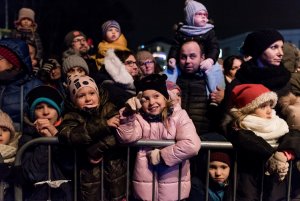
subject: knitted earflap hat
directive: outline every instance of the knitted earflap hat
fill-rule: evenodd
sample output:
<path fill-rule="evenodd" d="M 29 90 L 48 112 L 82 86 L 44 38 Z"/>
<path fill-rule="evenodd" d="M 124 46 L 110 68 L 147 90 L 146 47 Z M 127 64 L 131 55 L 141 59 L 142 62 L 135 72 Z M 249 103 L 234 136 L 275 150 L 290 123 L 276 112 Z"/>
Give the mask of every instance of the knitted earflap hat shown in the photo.
<path fill-rule="evenodd" d="M 284 42 L 284 38 L 283 37 L 277 30 L 271 29 L 264 29 L 266 30 L 261 30 L 255 31 L 247 35 L 243 44 L 241 48 L 240 49 L 241 53 L 245 55 L 249 55 L 255 58 L 258 58 L 269 46 L 275 42 L 280 40 Z"/>
<path fill-rule="evenodd" d="M 10 139 L 13 139 L 14 138 L 15 130 L 14 125 L 13 127 L 13 122 L 9 115 L 1 110 L 0 111 L 0 127 L 4 127 L 8 129 L 10 132 Z"/>
<path fill-rule="evenodd" d="M 9 49 L 5 47 L 0 45 L 0 57 L 3 57 L 4 58 L 15 67 L 20 68 L 21 68 L 21 62 L 20 60 L 14 52 Z"/>
<path fill-rule="evenodd" d="M 86 62 L 81 56 L 75 55 L 71 55 L 67 57 L 63 60 L 63 71 L 66 75 L 67 73 L 71 68 L 76 67 L 80 67 L 84 69 L 87 75 L 89 74 L 89 70 L 88 66 Z"/>
<path fill-rule="evenodd" d="M 99 96 L 99 91 L 97 86 L 95 82 L 91 77 L 87 76 L 73 76 L 69 78 L 68 85 L 69 94 L 71 99 L 74 104 L 76 96 L 76 95 L 81 88 L 85 87 L 89 87 L 95 90 L 98 96 Z"/>
<path fill-rule="evenodd" d="M 203 10 L 207 12 L 207 11 L 206 7 L 202 4 L 196 1 L 192 0 L 186 0 L 185 5 L 186 5 L 184 9 L 185 16 L 187 25 L 192 26 L 194 26 L 194 16 L 196 12 Z"/>
<path fill-rule="evenodd" d="M 62 113 L 63 105 L 63 97 L 59 91 L 52 87 L 47 85 L 43 85 L 34 88 L 27 94 L 26 99 L 27 102 L 29 107 L 31 121 L 32 120 L 36 119 L 35 118 L 34 112 L 37 105 L 41 103 L 46 103 L 53 107 L 57 112 L 59 117 L 61 117 Z"/>
<path fill-rule="evenodd" d="M 21 20 L 25 18 L 27 18 L 31 20 L 32 21 L 34 26 L 36 26 L 35 19 L 35 13 L 32 9 L 28 8 L 21 8 L 19 11 L 18 16 L 18 20 L 15 21 L 16 26 L 17 25 L 20 24 Z"/>
<path fill-rule="evenodd" d="M 232 101 L 233 107 L 237 108 L 238 110 L 244 114 L 248 114 L 253 111 L 260 106 L 260 105 L 269 101 L 273 101 L 271 107 L 274 108 L 277 103 L 278 97 L 276 93 L 271 91 L 267 88 L 264 86 L 260 84 L 242 84 L 234 87 L 232 91 Z"/>
<path fill-rule="evenodd" d="M 210 158 L 210 162 L 215 161 L 217 161 L 225 163 L 230 167 L 231 165 L 231 160 L 229 154 L 225 152 L 221 151 L 211 151 Z"/>
<path fill-rule="evenodd" d="M 114 20 L 109 20 L 105 22 L 102 24 L 102 33 L 104 37 L 107 31 L 110 27 L 113 27 L 119 30 L 120 34 L 121 32 L 121 28 L 118 22 Z"/>
<path fill-rule="evenodd" d="M 66 36 L 65 35 L 64 42 L 67 47 L 72 47 L 72 45 L 74 38 L 81 36 L 83 36 L 86 40 L 86 35 L 82 33 L 83 32 L 76 30 L 72 30 L 74 31 L 70 31 Z"/>
<path fill-rule="evenodd" d="M 165 74 L 159 75 L 161 74 L 151 74 L 139 80 L 134 81 L 134 84 L 136 88 L 136 91 L 137 95 L 140 91 L 151 90 L 155 90 L 161 93 L 167 99 L 169 99 L 169 95 L 167 91 L 166 83 L 167 77 Z"/>

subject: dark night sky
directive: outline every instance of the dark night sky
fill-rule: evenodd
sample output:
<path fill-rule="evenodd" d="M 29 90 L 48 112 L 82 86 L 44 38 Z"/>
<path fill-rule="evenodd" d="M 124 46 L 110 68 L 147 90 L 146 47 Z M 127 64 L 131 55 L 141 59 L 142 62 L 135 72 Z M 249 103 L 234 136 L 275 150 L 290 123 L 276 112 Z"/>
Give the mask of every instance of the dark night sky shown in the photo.
<path fill-rule="evenodd" d="M 158 37 L 172 38 L 172 28 L 174 23 L 183 20 L 183 12 L 184 0 L 26 0 L 22 1 L 18 0 L 8 0 L 9 4 L 10 18 L 10 28 L 12 28 L 12 22 L 16 17 L 18 9 L 23 6 L 33 8 L 36 12 L 36 20 L 39 25 L 39 31 L 45 45 L 46 50 L 50 51 L 59 52 L 62 47 L 63 39 L 66 33 L 72 29 L 80 29 L 89 36 L 93 38 L 96 44 L 101 40 L 101 24 L 108 19 L 115 19 L 120 23 L 122 30 L 126 37 L 130 48 L 135 49 L 137 45 Z M 226 0 L 202 0 L 201 2 L 206 6 L 209 12 L 209 16 L 214 22 L 216 32 L 219 39 L 221 39 L 241 33 L 265 27 L 280 29 L 300 28 L 300 1 L 298 0 Z M 0 24 L 2 28 L 4 24 L 3 6 L 0 6 Z M 3 5 L 4 0 L 0 0 L 1 5 Z"/>

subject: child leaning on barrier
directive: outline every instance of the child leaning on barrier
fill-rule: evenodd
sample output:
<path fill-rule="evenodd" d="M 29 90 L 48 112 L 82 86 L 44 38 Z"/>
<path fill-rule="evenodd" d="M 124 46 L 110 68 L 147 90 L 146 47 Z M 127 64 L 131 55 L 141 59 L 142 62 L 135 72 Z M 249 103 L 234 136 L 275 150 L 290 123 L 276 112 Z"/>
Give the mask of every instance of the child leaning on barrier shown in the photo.
<path fill-rule="evenodd" d="M 255 200 L 259 198 L 260 189 L 262 188 L 260 179 L 262 178 L 263 166 L 265 167 L 264 185 L 263 187 L 265 200 L 280 200 L 285 198 L 285 193 L 288 169 L 289 165 L 288 161 L 300 156 L 299 144 L 300 140 L 300 133 L 296 130 L 289 130 L 287 123 L 276 114 L 274 109 L 278 98 L 276 94 L 261 84 L 242 84 L 235 87 L 232 92 L 231 100 L 233 108 L 229 111 L 233 119 L 228 137 L 237 150 L 238 158 L 238 167 L 237 196 L 238 200 Z M 273 143 L 278 143 L 278 147 L 274 148 L 270 145 Z"/>
<path fill-rule="evenodd" d="M 72 170 L 70 167 L 72 165 L 72 150 L 60 145 L 52 145 L 50 150 L 47 144 L 35 144 L 24 151 L 21 163 L 23 178 L 23 183 L 22 187 L 25 200 L 48 200 L 50 195 L 52 201 L 64 200 L 69 201 L 73 200 L 71 187 L 72 185 L 69 181 L 72 177 Z M 26 98 L 29 108 L 29 120 L 30 120 L 24 128 L 24 130 L 19 142 L 19 147 L 21 147 L 28 142 L 41 137 L 53 138 L 57 136 L 60 126 L 63 107 L 63 97 L 56 89 L 50 86 L 44 85 L 32 89 L 27 95 Z M 51 160 L 51 170 L 48 169 L 50 160 Z"/>
<path fill-rule="evenodd" d="M 120 147 L 116 138 L 116 128 L 119 124 L 118 111 L 113 103 L 109 102 L 107 92 L 97 86 L 94 80 L 88 76 L 76 76 L 69 79 L 68 84 L 68 89 L 70 102 L 66 103 L 66 113 L 63 118 L 62 128 L 59 134 L 59 140 L 73 146 L 77 150 L 78 156 L 78 160 L 80 191 L 80 200 L 97 201 L 101 200 L 101 187 L 104 188 L 104 196 L 105 200 L 123 200 L 126 194 L 126 147 Z M 104 162 L 104 184 L 101 183 L 101 162 Z"/>
<path fill-rule="evenodd" d="M 13 201 L 13 188 L 12 184 L 14 183 L 14 177 L 12 169 L 12 166 L 14 162 L 16 154 L 17 148 L 18 137 L 15 131 L 12 120 L 11 119 L 8 115 L 1 110 L 0 111 L 0 200 L 9 201 Z"/>
<path fill-rule="evenodd" d="M 182 109 L 179 104 L 173 106 L 166 87 L 166 75 L 153 74 L 143 78 L 139 81 L 135 81 L 137 96 L 128 100 L 125 107 L 120 110 L 120 124 L 117 129 L 120 139 L 124 143 L 136 142 L 141 139 L 158 140 L 174 140 L 175 144 L 161 148 L 143 147 L 139 148 L 137 153 L 133 176 L 134 197 L 139 200 L 152 200 L 152 190 L 155 189 L 154 198 L 156 201 L 185 199 L 189 196 L 190 188 L 190 178 L 189 159 L 197 154 L 200 148 L 200 139 L 196 132 L 195 126 L 185 110 Z M 179 193 L 177 189 L 181 189 Z"/>

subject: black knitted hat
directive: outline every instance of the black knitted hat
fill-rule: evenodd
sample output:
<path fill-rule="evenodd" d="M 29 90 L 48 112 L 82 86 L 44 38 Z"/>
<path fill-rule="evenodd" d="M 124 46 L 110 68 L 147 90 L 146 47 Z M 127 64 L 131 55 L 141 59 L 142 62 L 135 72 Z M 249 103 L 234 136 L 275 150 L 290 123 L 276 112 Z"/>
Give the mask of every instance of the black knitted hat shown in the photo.
<path fill-rule="evenodd" d="M 283 36 L 276 30 L 272 29 L 266 29 L 264 30 L 259 30 L 251 33 L 247 35 L 243 44 L 241 48 L 241 53 L 245 55 L 249 55 L 255 58 L 258 58 L 270 45 L 279 40 L 285 41 L 284 40 Z"/>
<path fill-rule="evenodd" d="M 167 76 L 165 74 L 159 75 L 161 74 L 151 74 L 139 80 L 134 81 L 134 84 L 136 88 L 136 93 L 139 93 L 140 91 L 151 90 L 155 90 L 159 92 L 163 95 L 164 95 L 168 100 L 169 96 L 166 85 Z"/>

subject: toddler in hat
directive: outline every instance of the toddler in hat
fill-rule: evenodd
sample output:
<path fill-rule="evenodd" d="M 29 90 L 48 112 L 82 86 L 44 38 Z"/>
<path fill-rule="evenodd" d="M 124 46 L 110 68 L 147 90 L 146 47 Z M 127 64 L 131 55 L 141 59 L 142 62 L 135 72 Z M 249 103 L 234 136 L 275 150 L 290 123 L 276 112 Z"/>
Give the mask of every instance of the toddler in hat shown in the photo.
<path fill-rule="evenodd" d="M 300 133 L 295 130 L 290 130 L 286 122 L 277 115 L 274 109 L 278 99 L 277 94 L 260 84 L 242 84 L 234 87 L 232 91 L 231 99 L 232 107 L 230 113 L 233 119 L 232 124 L 232 129 L 229 136 L 229 139 L 232 143 L 234 147 L 238 149 L 237 153 L 241 155 L 238 161 L 243 168 L 240 168 L 241 182 L 242 187 L 244 182 L 255 179 L 258 183 L 249 186 L 249 192 L 255 189 L 259 192 L 258 188 L 261 176 L 258 172 L 262 172 L 261 164 L 265 164 L 266 177 L 270 183 L 266 184 L 274 187 L 268 193 L 269 188 L 264 188 L 266 196 L 270 195 L 271 200 L 275 200 L 273 196 L 277 196 L 280 189 L 285 187 L 277 184 L 286 182 L 285 178 L 288 171 L 289 164 L 288 161 L 292 160 L 296 157 L 299 157 L 299 146 L 295 145 L 300 142 Z M 246 193 L 240 194 L 250 200 L 253 197 L 259 196 L 258 194 Z M 279 144 L 277 148 L 272 148 L 271 143 L 277 143 Z M 258 138 L 253 136 L 258 136 Z"/>
<path fill-rule="evenodd" d="M 210 24 L 208 18 L 208 12 L 205 6 L 197 1 L 191 0 L 186 0 L 185 5 L 184 11 L 186 24 L 179 24 L 176 31 L 175 38 L 177 45 L 173 46 L 169 52 L 168 61 L 168 67 L 164 72 L 171 78 L 173 73 L 179 73 L 176 64 L 176 58 L 178 50 L 177 44 L 178 45 L 185 41 L 193 39 L 203 44 L 204 48 L 204 53 L 205 59 L 201 62 L 199 70 L 206 74 L 207 80 L 207 85 L 208 95 L 219 87 L 221 89 L 225 89 L 225 83 L 222 68 L 217 62 L 219 56 L 220 50 L 217 38 L 214 29 L 214 25 Z M 217 105 L 217 103 L 212 102 L 211 105 Z"/>
<path fill-rule="evenodd" d="M 15 135 L 15 130 L 11 119 L 8 114 L 7 114 L 1 110 L 0 111 L 0 173 L 1 171 L 0 178 L 0 200 L 13 200 L 13 191 L 12 184 L 11 182 L 13 177 L 12 166 L 13 162 L 14 162 L 17 149 L 17 144 L 18 138 L 16 134 Z"/>
<path fill-rule="evenodd" d="M 108 49 L 121 50 L 129 50 L 127 47 L 127 41 L 124 35 L 121 31 L 121 28 L 118 22 L 114 20 L 108 20 L 102 24 L 102 40 L 98 45 L 98 51 L 96 55 L 96 61 L 98 68 L 102 68 L 101 67 L 104 63 L 104 58 Z"/>
<path fill-rule="evenodd" d="M 174 140 L 175 144 L 164 147 L 140 147 L 137 153 L 133 177 L 134 197 L 139 200 L 180 200 L 185 199 L 189 196 L 190 188 L 190 178 L 189 159 L 197 154 L 200 148 L 200 141 L 194 125 L 186 111 L 181 108 L 179 104 L 173 105 L 168 93 L 166 85 L 166 75 L 152 74 L 135 81 L 137 96 L 128 100 L 125 107 L 120 110 L 120 124 L 117 129 L 120 141 L 124 143 L 131 143 L 142 139 L 153 140 Z M 154 197 L 152 197 L 152 192 L 154 188 Z M 178 175 L 181 175 L 180 179 Z"/>
<path fill-rule="evenodd" d="M 116 128 L 119 124 L 118 110 L 114 104 L 108 101 L 108 93 L 101 88 L 98 88 L 94 80 L 88 76 L 73 76 L 68 80 L 69 104 L 68 111 L 63 118 L 62 129 L 59 134 L 59 138 L 61 141 L 71 145 L 81 153 L 78 160 L 80 175 L 79 181 L 81 190 L 80 195 L 82 200 L 101 200 L 101 186 L 104 185 L 104 197 L 108 200 L 120 200 L 126 196 L 126 148 L 119 146 L 116 136 Z M 101 162 L 104 162 L 104 184 L 101 184 Z"/>
<path fill-rule="evenodd" d="M 18 15 L 18 19 L 14 22 L 15 24 L 15 29 L 14 29 L 12 34 L 13 38 L 18 38 L 24 40 L 25 42 L 29 42 L 34 44 L 34 47 L 36 47 L 36 58 L 38 61 L 42 59 L 43 55 L 43 49 L 42 42 L 40 38 L 39 34 L 37 31 L 37 24 L 35 21 L 35 13 L 32 9 L 28 8 L 21 8 L 19 11 Z"/>
<path fill-rule="evenodd" d="M 231 176 L 231 167 L 232 163 L 231 159 L 232 153 L 228 150 L 212 149 L 214 150 L 210 150 L 210 155 L 209 159 L 207 154 L 202 161 L 207 161 L 208 165 L 208 173 L 209 175 L 208 180 L 205 184 L 206 179 L 206 173 L 204 178 L 200 180 L 201 176 L 195 177 L 192 178 L 192 189 L 190 194 L 189 201 L 205 201 L 206 191 L 207 189 L 208 193 L 208 200 L 227 201 L 233 201 L 232 194 L 232 190 L 233 184 Z M 201 171 L 205 172 L 206 168 L 205 166 Z M 205 185 L 208 183 L 208 186 Z"/>
<path fill-rule="evenodd" d="M 63 63 L 62 68 L 63 66 L 63 72 L 66 78 L 68 78 L 72 76 L 76 76 L 89 75 L 89 68 L 86 62 L 82 57 L 75 54 L 76 55 L 71 55 L 63 59 Z"/>

